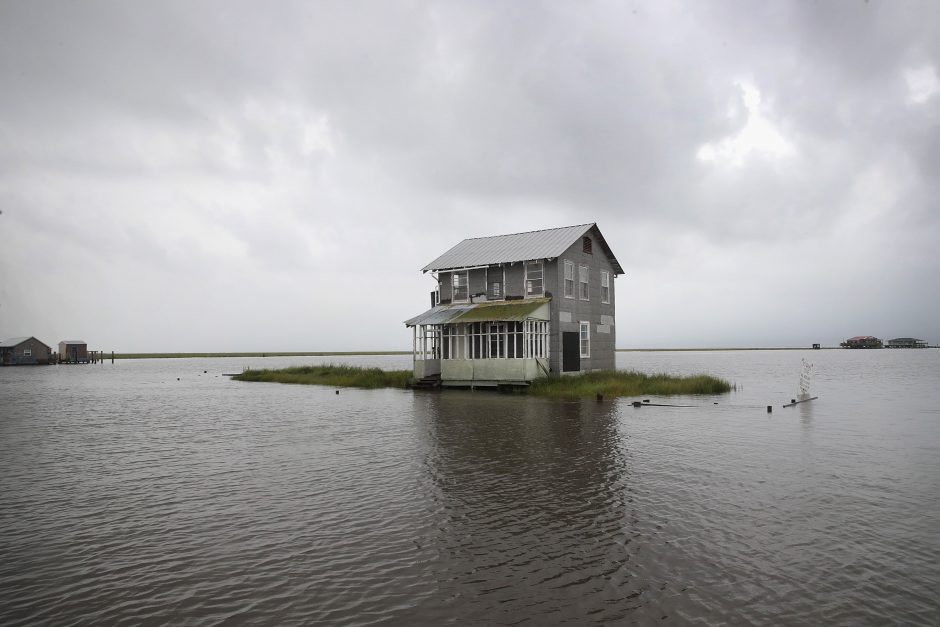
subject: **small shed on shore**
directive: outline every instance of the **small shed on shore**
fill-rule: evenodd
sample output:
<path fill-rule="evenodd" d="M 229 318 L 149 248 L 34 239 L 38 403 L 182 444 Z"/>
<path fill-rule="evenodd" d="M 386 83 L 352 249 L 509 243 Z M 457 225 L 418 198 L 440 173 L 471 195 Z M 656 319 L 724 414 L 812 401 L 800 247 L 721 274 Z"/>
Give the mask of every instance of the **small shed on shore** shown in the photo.
<path fill-rule="evenodd" d="M 65 340 L 59 342 L 58 346 L 59 356 L 60 363 L 88 363 L 89 359 L 87 347 L 87 343 L 82 340 Z"/>
<path fill-rule="evenodd" d="M 13 365 L 44 365 L 52 362 L 52 351 L 50 347 L 34 337 L 19 337 L 5 340 L 0 343 L 0 365 L 6 366 Z"/>

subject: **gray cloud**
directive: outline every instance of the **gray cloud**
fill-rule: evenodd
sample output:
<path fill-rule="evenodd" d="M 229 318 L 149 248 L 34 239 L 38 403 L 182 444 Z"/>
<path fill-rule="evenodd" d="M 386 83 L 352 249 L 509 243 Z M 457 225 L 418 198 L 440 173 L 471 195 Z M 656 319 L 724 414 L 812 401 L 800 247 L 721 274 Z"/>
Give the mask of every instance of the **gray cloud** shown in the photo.
<path fill-rule="evenodd" d="M 627 272 L 618 282 L 618 343 L 622 346 L 829 344 L 854 334 L 911 335 L 940 342 L 938 171 L 940 167 L 940 10 L 933 2 L 850 3 L 486 3 L 160 3 L 5 3 L 0 11 L 0 166 L 0 336 L 36 334 L 49 342 L 80 335 L 96 347 L 128 350 L 404 349 L 409 340 L 400 322 L 424 307 L 432 281 L 417 270 L 461 238 L 597 221 Z M 43 304 L 68 291 L 83 296 L 52 308 Z M 92 294 L 105 304 L 94 311 L 82 303 Z"/>

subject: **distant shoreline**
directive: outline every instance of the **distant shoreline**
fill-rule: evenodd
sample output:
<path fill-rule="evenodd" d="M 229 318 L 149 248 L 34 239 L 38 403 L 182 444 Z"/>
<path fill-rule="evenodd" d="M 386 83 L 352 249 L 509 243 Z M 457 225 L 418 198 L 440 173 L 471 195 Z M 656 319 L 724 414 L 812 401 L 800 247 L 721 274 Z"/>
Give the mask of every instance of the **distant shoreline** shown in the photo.
<path fill-rule="evenodd" d="M 369 356 L 392 355 L 411 355 L 411 351 L 356 351 L 324 352 L 273 352 L 216 352 L 184 353 L 114 353 L 114 359 L 153 359 L 176 358 L 218 358 L 251 357 L 283 357 L 348 356 L 364 355 Z M 111 358 L 111 353 L 104 352 L 103 359 L 107 360 Z"/>
<path fill-rule="evenodd" d="M 113 352 L 114 359 L 147 359 L 192 358 L 279 357 L 317 357 L 340 356 L 383 356 L 412 355 L 411 351 L 272 351 L 266 352 L 176 352 L 160 353 L 156 352 L 136 353 L 125 353 Z M 780 351 L 803 350 L 826 350 L 837 349 L 841 347 L 834 346 L 817 349 L 813 349 L 806 347 L 718 347 L 696 348 L 617 348 L 615 352 L 707 352 L 730 351 Z M 111 358 L 111 352 L 103 351 L 102 356 L 105 361 Z"/>
<path fill-rule="evenodd" d="M 855 349 L 838 346 L 821 346 L 820 348 L 804 347 L 733 347 L 719 348 L 715 347 L 709 348 L 622 348 L 614 349 L 618 352 L 704 352 L 733 351 L 796 351 L 809 350 L 813 351 L 818 350 L 857 350 L 863 352 L 867 351 L 890 350 L 922 350 L 920 349 L 898 348 L 887 349 Z M 940 348 L 940 346 L 933 345 L 929 345 L 923 348 Z"/>

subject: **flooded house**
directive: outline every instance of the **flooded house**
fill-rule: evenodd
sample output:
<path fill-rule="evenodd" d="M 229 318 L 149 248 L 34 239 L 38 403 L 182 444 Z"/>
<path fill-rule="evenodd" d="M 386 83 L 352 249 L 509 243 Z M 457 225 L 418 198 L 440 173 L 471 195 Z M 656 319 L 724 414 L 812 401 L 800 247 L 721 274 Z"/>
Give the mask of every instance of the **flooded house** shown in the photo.
<path fill-rule="evenodd" d="M 928 344 L 927 341 L 914 338 L 905 337 L 903 338 L 896 338 L 888 340 L 886 347 L 889 348 L 927 348 Z"/>
<path fill-rule="evenodd" d="M 436 279 L 429 310 L 404 322 L 413 332 L 414 377 L 426 385 L 471 386 L 526 385 L 534 379 L 549 375 L 615 369 L 615 278 L 624 271 L 595 223 L 535 231 L 466 239 L 455 245 L 421 270 Z"/>
<path fill-rule="evenodd" d="M 844 341 L 839 345 L 844 348 L 859 349 L 879 349 L 883 348 L 883 343 L 881 339 L 871 336 L 855 336 Z"/>
<path fill-rule="evenodd" d="M 52 348 L 34 337 L 19 337 L 5 340 L 0 343 L 0 365 L 6 366 L 19 365 L 43 365 L 52 363 Z"/>

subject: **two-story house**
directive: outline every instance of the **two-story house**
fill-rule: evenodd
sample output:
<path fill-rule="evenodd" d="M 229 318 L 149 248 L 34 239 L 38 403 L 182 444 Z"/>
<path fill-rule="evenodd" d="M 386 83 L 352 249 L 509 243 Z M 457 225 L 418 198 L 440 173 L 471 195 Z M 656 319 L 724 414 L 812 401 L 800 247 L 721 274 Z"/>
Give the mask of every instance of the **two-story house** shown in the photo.
<path fill-rule="evenodd" d="M 435 277 L 437 285 L 431 296 L 431 309 L 404 322 L 413 329 L 414 378 L 454 386 L 525 385 L 533 379 L 551 374 L 615 369 L 615 299 L 614 278 L 624 272 L 595 223 L 544 230 L 463 240 L 422 269 Z"/>

